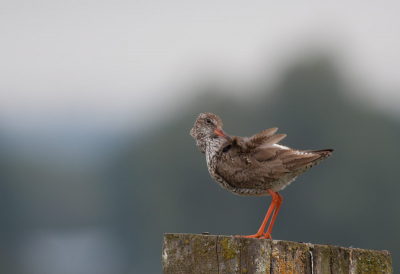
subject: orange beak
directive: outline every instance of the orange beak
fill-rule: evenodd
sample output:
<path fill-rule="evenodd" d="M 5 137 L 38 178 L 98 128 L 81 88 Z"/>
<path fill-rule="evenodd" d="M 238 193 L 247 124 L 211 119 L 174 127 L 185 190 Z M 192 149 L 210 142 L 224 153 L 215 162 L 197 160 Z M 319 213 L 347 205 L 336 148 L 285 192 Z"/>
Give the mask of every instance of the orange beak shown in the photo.
<path fill-rule="evenodd" d="M 231 137 L 227 134 L 221 129 L 215 129 L 215 133 L 220 136 L 224 138 L 229 141 L 231 140 Z"/>

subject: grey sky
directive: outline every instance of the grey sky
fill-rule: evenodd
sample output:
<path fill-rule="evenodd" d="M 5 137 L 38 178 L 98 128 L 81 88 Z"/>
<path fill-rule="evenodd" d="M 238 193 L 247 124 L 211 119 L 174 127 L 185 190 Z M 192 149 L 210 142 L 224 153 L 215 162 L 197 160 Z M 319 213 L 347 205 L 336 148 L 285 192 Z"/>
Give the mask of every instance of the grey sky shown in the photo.
<path fill-rule="evenodd" d="M 21 127 L 26 127 L 78 120 L 105 126 L 123 127 L 128 123 L 142 123 L 148 119 L 153 119 L 163 111 L 173 112 L 176 98 L 181 98 L 179 104 L 194 97 L 189 88 L 203 77 L 217 77 L 237 92 L 241 85 L 263 80 L 273 84 L 277 76 L 293 58 L 310 46 L 326 48 L 338 56 L 338 64 L 349 83 L 362 82 L 368 87 L 379 87 L 380 94 L 365 94 L 381 107 L 393 112 L 400 108 L 400 37 L 398 33 L 400 26 L 400 1 L 320 1 L 316 4 L 311 1 L 174 1 L 3 1 L 0 5 L 0 96 L 1 123 Z"/>

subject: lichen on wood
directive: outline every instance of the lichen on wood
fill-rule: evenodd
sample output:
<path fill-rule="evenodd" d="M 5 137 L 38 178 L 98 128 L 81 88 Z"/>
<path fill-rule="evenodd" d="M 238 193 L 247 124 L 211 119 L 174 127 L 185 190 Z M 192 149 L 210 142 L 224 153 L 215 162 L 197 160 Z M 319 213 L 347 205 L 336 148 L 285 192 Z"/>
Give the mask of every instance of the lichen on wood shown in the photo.
<path fill-rule="evenodd" d="M 284 241 L 261 239 L 252 239 L 227 236 L 184 234 L 164 234 L 162 262 L 164 274 L 186 274 L 209 273 L 216 274 L 229 273 L 234 274 L 289 273 L 294 274 L 298 273 L 313 274 L 335 274 L 350 273 L 354 274 L 369 273 L 389 274 L 393 273 L 391 257 L 389 251 L 378 251 L 323 245 L 317 245 Z"/>
<path fill-rule="evenodd" d="M 218 236 L 217 245 L 217 249 L 219 269 L 219 273 L 240 273 L 239 271 L 241 266 L 240 262 L 241 254 L 241 239 L 236 237 L 230 236 Z"/>

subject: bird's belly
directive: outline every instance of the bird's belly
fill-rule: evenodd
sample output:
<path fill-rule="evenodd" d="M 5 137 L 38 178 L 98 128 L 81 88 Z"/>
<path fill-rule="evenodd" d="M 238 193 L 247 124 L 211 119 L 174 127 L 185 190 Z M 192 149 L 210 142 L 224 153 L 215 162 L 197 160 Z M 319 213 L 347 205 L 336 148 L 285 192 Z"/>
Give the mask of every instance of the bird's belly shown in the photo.
<path fill-rule="evenodd" d="M 278 180 L 271 184 L 270 185 L 270 189 L 275 192 L 282 190 L 293 182 L 296 178 L 297 177 L 292 177 L 294 178 L 287 178 L 283 180 Z"/>
<path fill-rule="evenodd" d="M 251 180 L 235 181 L 234 183 L 229 180 L 226 180 L 222 174 L 218 174 L 216 169 L 215 162 L 210 161 L 208 167 L 211 176 L 220 186 L 233 193 L 242 196 L 266 196 L 270 195 L 267 189 L 271 189 L 272 191 L 277 192 L 282 190 L 289 185 L 295 180 L 298 175 L 304 172 L 303 170 L 294 173 L 290 173 L 283 177 L 279 179 L 267 182 L 267 181 L 261 182 L 254 177 L 255 181 Z"/>

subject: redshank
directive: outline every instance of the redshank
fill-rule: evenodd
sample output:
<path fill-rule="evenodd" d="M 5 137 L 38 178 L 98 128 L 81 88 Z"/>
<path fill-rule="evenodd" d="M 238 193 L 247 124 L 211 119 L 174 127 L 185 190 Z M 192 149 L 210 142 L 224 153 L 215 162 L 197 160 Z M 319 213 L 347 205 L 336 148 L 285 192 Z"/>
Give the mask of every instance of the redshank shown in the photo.
<path fill-rule="evenodd" d="M 230 136 L 222 130 L 222 121 L 217 115 L 210 113 L 202 113 L 198 117 L 190 133 L 201 152 L 205 153 L 208 169 L 211 176 L 219 185 L 235 194 L 245 196 L 272 196 L 272 201 L 260 228 L 256 234 L 242 237 L 253 238 L 271 238 L 271 231 L 283 199 L 278 192 L 283 189 L 296 179 L 296 177 L 332 155 L 332 149 L 316 150 L 296 150 L 278 143 L 287 136 L 283 134 L 276 134 L 277 128 L 267 129 L 248 138 L 236 136 Z M 270 223 L 265 233 L 265 227 L 270 217 Z"/>

